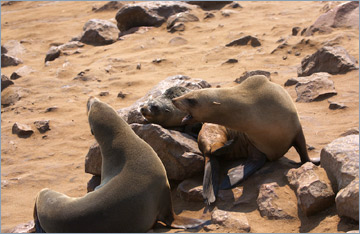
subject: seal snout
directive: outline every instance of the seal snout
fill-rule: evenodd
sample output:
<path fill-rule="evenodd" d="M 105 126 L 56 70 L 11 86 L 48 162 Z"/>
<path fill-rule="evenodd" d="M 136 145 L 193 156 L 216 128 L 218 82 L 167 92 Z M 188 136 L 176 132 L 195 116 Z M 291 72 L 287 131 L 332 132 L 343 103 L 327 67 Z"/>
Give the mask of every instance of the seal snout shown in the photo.
<path fill-rule="evenodd" d="M 99 102 L 99 99 L 95 98 L 97 97 L 91 96 L 90 96 L 87 102 L 87 112 L 88 114 L 90 110 L 92 105 L 96 102 Z"/>

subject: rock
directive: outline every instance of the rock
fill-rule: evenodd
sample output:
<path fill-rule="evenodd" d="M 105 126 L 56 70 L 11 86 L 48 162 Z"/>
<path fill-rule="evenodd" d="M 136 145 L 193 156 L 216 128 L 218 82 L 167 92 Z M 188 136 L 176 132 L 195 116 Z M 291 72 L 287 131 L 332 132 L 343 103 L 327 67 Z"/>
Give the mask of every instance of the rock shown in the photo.
<path fill-rule="evenodd" d="M 120 31 L 118 30 L 117 26 L 109 21 L 98 19 L 92 19 L 88 21 L 84 25 L 83 29 L 84 31 L 80 39 L 80 41 L 86 44 L 88 44 L 96 46 L 112 44 L 118 40 L 118 36 Z"/>
<path fill-rule="evenodd" d="M 298 32 L 302 29 L 299 27 L 293 27 L 292 30 L 292 34 L 293 36 L 297 36 Z"/>
<path fill-rule="evenodd" d="M 88 193 L 94 191 L 97 186 L 100 185 L 101 181 L 101 176 L 92 176 L 92 178 L 88 181 L 87 186 L 87 191 Z"/>
<path fill-rule="evenodd" d="M 169 30 L 168 28 L 168 32 L 173 33 L 177 31 L 184 31 L 185 29 L 185 24 L 181 22 L 179 22 L 175 23 Z"/>
<path fill-rule="evenodd" d="M 284 84 L 284 86 L 290 86 L 295 85 L 300 82 L 299 81 L 297 78 L 291 78 L 287 80 Z"/>
<path fill-rule="evenodd" d="M 7 76 L 2 74 L 1 77 L 1 91 L 2 91 L 9 86 L 14 84 L 14 82 L 10 80 Z"/>
<path fill-rule="evenodd" d="M 121 91 L 120 91 L 117 96 L 119 98 L 125 99 L 123 98 L 125 98 L 127 94 L 126 94 Z"/>
<path fill-rule="evenodd" d="M 337 211 L 339 215 L 340 216 L 344 216 L 349 217 L 357 221 L 359 221 L 359 180 L 360 179 L 356 178 L 348 185 L 343 189 L 340 190 L 337 194 L 335 199 Z"/>
<path fill-rule="evenodd" d="M 282 199 L 278 194 L 278 190 L 280 189 L 279 185 L 275 182 L 272 183 L 264 184 L 260 185 L 259 194 L 257 200 L 258 207 L 260 212 L 261 216 L 265 216 L 270 219 L 293 219 L 294 217 L 286 212 L 283 207 L 284 207 L 284 203 L 290 203 L 286 205 L 295 208 L 297 204 L 292 204 L 291 205 L 292 201 L 288 199 Z M 291 212 L 296 214 L 296 209 Z"/>
<path fill-rule="evenodd" d="M 57 106 L 53 106 L 48 108 L 44 111 L 44 113 L 51 112 L 52 112 L 58 109 L 58 107 Z"/>
<path fill-rule="evenodd" d="M 260 41 L 255 37 L 251 36 L 244 36 L 244 37 L 237 39 L 225 45 L 228 47 L 233 46 L 240 46 L 247 45 L 250 41 L 250 43 L 252 47 L 257 47 L 261 45 Z"/>
<path fill-rule="evenodd" d="M 96 142 L 91 145 L 87 154 L 85 157 L 85 172 L 96 176 L 101 176 L 101 172 L 102 158 L 100 150 L 100 148 L 97 142 Z"/>
<path fill-rule="evenodd" d="M 256 70 L 248 72 L 247 71 L 243 73 L 240 77 L 235 80 L 234 82 L 239 83 L 243 82 L 245 80 L 249 77 L 256 75 L 262 75 L 266 76 L 271 82 L 270 73 L 271 72 L 260 70 Z"/>
<path fill-rule="evenodd" d="M 45 59 L 45 64 L 48 61 L 52 61 L 59 57 L 61 55 L 61 51 L 58 47 L 54 46 L 52 46 L 47 53 Z"/>
<path fill-rule="evenodd" d="M 60 51 L 64 53 L 69 52 L 69 51 L 83 47 L 84 47 L 84 44 L 78 41 L 72 41 L 65 43 L 58 46 L 57 46 Z"/>
<path fill-rule="evenodd" d="M 205 12 L 204 19 L 208 19 L 216 17 L 215 16 L 213 13 L 209 12 Z"/>
<path fill-rule="evenodd" d="M 1 54 L 6 54 L 8 51 L 2 44 L 1 47 Z"/>
<path fill-rule="evenodd" d="M 30 137 L 34 132 L 31 128 L 30 126 L 16 122 L 15 122 L 12 128 L 12 134 L 17 134 L 19 137 L 24 138 Z"/>
<path fill-rule="evenodd" d="M 99 93 L 99 96 L 108 96 L 109 94 L 109 92 L 107 91 L 103 91 Z"/>
<path fill-rule="evenodd" d="M 23 61 L 22 60 L 12 56 L 6 54 L 2 54 L 1 57 L 1 67 L 16 66 L 23 63 Z"/>
<path fill-rule="evenodd" d="M 6 54 L 10 56 L 18 57 L 20 55 L 25 53 L 26 51 L 25 47 L 18 41 L 16 40 L 9 40 L 2 46 L 7 50 Z"/>
<path fill-rule="evenodd" d="M 126 31 L 134 27 L 147 26 L 159 26 L 166 21 L 167 18 L 177 13 L 186 11 L 190 10 L 189 5 L 185 3 L 181 2 L 162 1 L 154 2 L 144 2 L 126 5 L 119 10 L 116 15 L 117 27 L 122 32 Z"/>
<path fill-rule="evenodd" d="M 194 22 L 199 21 L 199 18 L 196 16 L 188 12 L 181 12 L 179 13 L 178 13 L 169 17 L 167 21 L 167 29 L 173 28 L 172 27 L 176 24 L 174 23 L 181 22 Z"/>
<path fill-rule="evenodd" d="M 338 103 L 329 101 L 329 109 L 334 110 L 340 109 L 344 109 L 348 107 L 342 103 Z"/>
<path fill-rule="evenodd" d="M 232 3 L 234 1 L 187 1 L 188 4 L 191 4 L 196 5 L 203 9 L 204 10 L 218 10 L 222 8 L 228 4 Z"/>
<path fill-rule="evenodd" d="M 158 64 L 164 61 L 166 61 L 166 59 L 161 58 L 157 58 L 153 60 L 152 63 Z"/>
<path fill-rule="evenodd" d="M 348 27 L 357 28 L 359 27 L 359 1 L 350 1 L 341 4 L 334 8 L 323 14 L 317 19 L 313 25 L 312 25 L 306 30 L 305 35 L 308 36 L 312 35 L 316 32 L 331 32 L 331 28 L 337 28 L 341 27 L 348 28 Z"/>
<path fill-rule="evenodd" d="M 29 221 L 29 222 L 18 225 L 10 230 L 9 233 L 35 233 L 35 224 L 33 220 Z"/>
<path fill-rule="evenodd" d="M 137 70 L 141 70 L 141 63 L 138 63 L 136 67 Z"/>
<path fill-rule="evenodd" d="M 231 3 L 226 7 L 230 8 L 234 8 L 232 9 L 239 8 L 244 8 L 237 2 L 233 2 Z"/>
<path fill-rule="evenodd" d="M 359 177 L 359 135 L 350 135 L 343 137 L 339 138 L 333 141 L 321 150 L 320 158 L 321 160 L 321 166 L 325 169 L 332 184 L 335 192 L 336 192 L 344 188 L 352 182 L 355 179 Z"/>
<path fill-rule="evenodd" d="M 196 179 L 186 179 L 179 184 L 177 188 L 177 193 L 180 198 L 186 201 L 195 202 L 203 202 L 204 200 L 202 193 L 203 193 L 202 180 Z"/>
<path fill-rule="evenodd" d="M 18 69 L 14 72 L 11 74 L 10 78 L 11 80 L 15 80 L 19 78 L 23 77 L 32 73 L 35 72 L 30 66 L 24 66 Z"/>
<path fill-rule="evenodd" d="M 217 209 L 212 212 L 211 216 L 211 220 L 213 224 L 218 224 L 226 228 L 234 229 L 239 231 L 240 232 L 250 232 L 250 228 L 248 220 L 245 214 L 244 213 L 234 212 L 219 210 Z"/>
<path fill-rule="evenodd" d="M 3 105 L 5 107 L 10 105 L 14 105 L 17 101 L 21 99 L 20 89 L 18 88 L 8 87 L 8 88 L 1 92 L 1 105 Z"/>
<path fill-rule="evenodd" d="M 49 124 L 49 120 L 44 120 L 40 121 L 35 121 L 34 123 L 36 127 L 40 133 L 44 133 L 49 130 L 50 130 Z"/>
<path fill-rule="evenodd" d="M 98 12 L 109 11 L 117 10 L 121 9 L 124 5 L 125 4 L 120 1 L 111 1 L 98 8 L 93 9 L 94 12 Z"/>
<path fill-rule="evenodd" d="M 126 121 L 130 124 L 131 123 L 147 123 L 147 122 L 142 115 L 139 110 L 141 105 L 146 102 L 147 103 L 150 98 L 155 98 L 165 92 L 169 88 L 175 86 L 180 86 L 188 88 L 193 90 L 211 87 L 209 83 L 204 80 L 198 79 L 192 79 L 189 77 L 181 75 L 172 76 L 167 78 L 160 82 L 155 86 L 143 97 L 139 99 L 132 105 L 128 107 L 118 110 L 119 115 Z"/>
<path fill-rule="evenodd" d="M 224 61 L 224 64 L 231 64 L 238 63 L 238 60 L 236 59 L 230 58 L 232 59 L 228 59 L 225 63 Z"/>
<path fill-rule="evenodd" d="M 221 13 L 222 16 L 225 17 L 229 17 L 233 14 L 237 13 L 237 11 L 231 10 L 222 10 Z"/>
<path fill-rule="evenodd" d="M 301 67 L 299 67 L 297 72 L 299 76 L 308 76 L 314 73 L 319 72 L 327 72 L 331 74 L 343 74 L 349 71 L 359 69 L 356 65 L 356 61 L 353 57 L 349 55 L 343 47 L 339 46 L 332 47 L 328 46 L 324 46 L 312 55 L 309 55 L 304 58 L 301 63 Z"/>
<path fill-rule="evenodd" d="M 297 78 L 298 82 L 295 87 L 297 93 L 297 97 L 296 102 L 305 102 L 320 101 L 330 97 L 336 95 L 337 93 L 334 86 L 334 82 L 328 78 L 332 77 L 329 73 L 321 72 L 319 73 L 315 73 L 309 76 L 305 77 L 301 77 Z"/>
<path fill-rule="evenodd" d="M 204 159 L 198 148 L 196 139 L 187 134 L 172 130 L 168 130 L 156 124 L 139 124 L 135 123 L 130 125 L 136 134 L 149 144 L 155 151 L 165 166 L 168 178 L 172 180 L 183 180 L 191 177 L 203 171 Z"/>
<path fill-rule="evenodd" d="M 340 137 L 342 137 L 350 135 L 359 135 L 359 128 L 357 127 L 358 128 L 353 128 L 349 129 L 345 132 L 340 135 Z"/>
<path fill-rule="evenodd" d="M 176 38 L 172 38 L 169 42 L 170 45 L 177 46 L 183 45 L 188 43 L 188 41 L 182 37 L 174 37 Z"/>
<path fill-rule="evenodd" d="M 307 162 L 297 169 L 290 169 L 286 175 L 288 180 L 291 185 L 295 188 L 299 206 L 305 215 L 308 216 L 321 211 L 331 206 L 334 202 L 335 195 L 331 187 L 331 184 L 323 168 L 317 166 L 310 162 Z"/>

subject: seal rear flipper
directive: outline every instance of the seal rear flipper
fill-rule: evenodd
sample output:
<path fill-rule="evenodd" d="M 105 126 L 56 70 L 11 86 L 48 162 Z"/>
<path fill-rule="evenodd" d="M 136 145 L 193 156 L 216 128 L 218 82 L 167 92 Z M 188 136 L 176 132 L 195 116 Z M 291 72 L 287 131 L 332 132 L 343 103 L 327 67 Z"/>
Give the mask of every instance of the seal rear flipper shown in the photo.
<path fill-rule="evenodd" d="M 174 214 L 174 218 L 173 222 L 169 223 L 166 223 L 166 225 L 172 227 L 172 228 L 183 229 L 192 229 L 199 228 L 210 223 L 211 222 L 210 220 L 206 221 L 204 220 L 191 218 L 179 216 Z"/>
<path fill-rule="evenodd" d="M 222 190 L 229 189 L 233 187 L 247 178 L 254 173 L 264 165 L 266 161 L 266 155 L 258 150 L 254 147 L 252 145 L 252 148 L 249 153 L 249 157 L 245 163 L 231 169 L 230 171 L 222 182 L 220 186 L 221 191 Z"/>
<path fill-rule="evenodd" d="M 205 203 L 209 205 L 211 203 L 215 202 L 217 194 L 218 194 L 219 186 L 219 163 L 215 156 L 210 156 L 208 160 L 205 165 L 203 183 L 203 198 L 205 199 Z"/>

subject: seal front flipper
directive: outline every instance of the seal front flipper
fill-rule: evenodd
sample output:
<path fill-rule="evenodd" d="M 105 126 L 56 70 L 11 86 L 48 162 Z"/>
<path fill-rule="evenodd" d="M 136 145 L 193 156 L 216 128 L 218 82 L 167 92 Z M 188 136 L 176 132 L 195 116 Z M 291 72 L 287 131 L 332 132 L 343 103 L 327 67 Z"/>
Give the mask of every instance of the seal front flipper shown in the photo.
<path fill-rule="evenodd" d="M 191 218 L 179 216 L 174 214 L 174 219 L 172 223 L 167 225 L 173 228 L 184 229 L 193 229 L 202 227 L 204 225 L 210 224 L 211 221 L 210 220 L 206 221 L 204 220 Z"/>
<path fill-rule="evenodd" d="M 264 165 L 266 161 L 266 155 L 261 152 L 254 147 L 255 146 L 250 146 L 249 152 L 249 156 L 245 163 L 231 169 L 230 171 L 222 182 L 220 186 L 221 191 L 222 190 L 229 189 L 233 187 L 237 184 L 241 182 L 254 173 Z"/>
<path fill-rule="evenodd" d="M 218 194 L 219 186 L 219 163 L 216 157 L 210 155 L 205 157 L 206 161 L 204 173 L 203 184 L 203 198 L 205 199 L 205 203 L 209 205 L 211 203 L 215 202 L 217 194 Z"/>

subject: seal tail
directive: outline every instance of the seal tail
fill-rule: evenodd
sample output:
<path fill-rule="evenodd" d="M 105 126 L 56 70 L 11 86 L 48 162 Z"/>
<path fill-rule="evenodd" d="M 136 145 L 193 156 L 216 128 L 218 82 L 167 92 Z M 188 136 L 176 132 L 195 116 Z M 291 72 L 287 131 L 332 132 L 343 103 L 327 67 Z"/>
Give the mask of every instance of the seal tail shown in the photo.
<path fill-rule="evenodd" d="M 44 229 L 41 226 L 38 218 L 37 211 L 36 202 L 35 202 L 33 215 L 35 226 L 35 233 L 46 233 Z"/>

